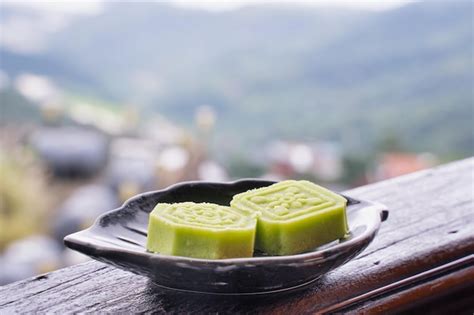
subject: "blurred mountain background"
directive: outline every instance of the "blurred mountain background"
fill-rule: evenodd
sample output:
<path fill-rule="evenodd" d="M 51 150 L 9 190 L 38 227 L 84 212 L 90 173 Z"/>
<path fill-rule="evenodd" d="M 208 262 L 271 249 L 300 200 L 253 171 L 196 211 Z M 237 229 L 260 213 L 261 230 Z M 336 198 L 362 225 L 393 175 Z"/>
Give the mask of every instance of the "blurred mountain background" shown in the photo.
<path fill-rule="evenodd" d="M 351 9 L 268 6 L 248 6 L 237 10 L 218 12 L 181 8 L 155 3 L 110 3 L 99 15 L 76 17 L 65 29 L 47 35 L 45 50 L 28 56 L 1 47 L 2 69 L 10 76 L 30 72 L 46 75 L 69 93 L 104 99 L 120 104 L 134 104 L 146 112 L 160 112 L 185 125 L 192 125 L 197 106 L 208 104 L 215 109 L 218 120 L 213 141 L 216 152 L 239 151 L 242 147 L 253 148 L 272 138 L 305 139 L 323 139 L 340 142 L 349 152 L 364 153 L 396 137 L 398 146 L 407 150 L 429 151 L 450 159 L 471 155 L 473 151 L 472 113 L 473 105 L 473 5 L 471 1 L 431 2 L 412 3 L 388 11 L 368 11 Z M 19 7 L 2 9 L 2 20 L 18 13 Z"/>
<path fill-rule="evenodd" d="M 474 154 L 474 48 L 473 1 L 440 1 L 302 1 L 264 5 L 258 0 L 142 2 L 110 1 L 5 1 L 0 2 L 0 285 L 80 262 L 87 258 L 64 247 L 63 236 L 88 227 L 101 213 L 115 208 L 133 195 L 190 180 L 225 181 L 246 177 L 260 177 L 273 180 L 307 179 L 337 191 L 429 168 L 441 163 L 470 156 Z M 194 7 L 190 4 L 239 4 L 227 10 Z M 380 9 L 362 7 L 371 3 Z M 389 2 L 395 6 L 380 8 Z"/>

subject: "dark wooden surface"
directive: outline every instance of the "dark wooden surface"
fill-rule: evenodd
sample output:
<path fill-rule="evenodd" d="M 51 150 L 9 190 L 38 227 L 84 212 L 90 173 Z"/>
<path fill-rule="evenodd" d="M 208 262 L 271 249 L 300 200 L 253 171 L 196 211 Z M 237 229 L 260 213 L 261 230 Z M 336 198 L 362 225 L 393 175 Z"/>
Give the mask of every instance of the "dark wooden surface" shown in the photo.
<path fill-rule="evenodd" d="M 288 314 L 326 312 L 377 312 L 420 311 L 436 313 L 440 311 L 472 313 L 474 289 L 474 157 L 395 179 L 362 187 L 346 192 L 348 195 L 383 202 L 390 208 L 389 220 L 383 224 L 378 236 L 366 250 L 352 261 L 328 274 L 306 290 L 287 294 L 254 298 L 244 297 L 223 297 L 177 293 L 158 289 L 145 278 L 93 261 L 8 285 L 0 288 L 0 314 L 34 312 L 47 313 L 87 312 L 125 312 L 220 313 L 251 312 Z"/>

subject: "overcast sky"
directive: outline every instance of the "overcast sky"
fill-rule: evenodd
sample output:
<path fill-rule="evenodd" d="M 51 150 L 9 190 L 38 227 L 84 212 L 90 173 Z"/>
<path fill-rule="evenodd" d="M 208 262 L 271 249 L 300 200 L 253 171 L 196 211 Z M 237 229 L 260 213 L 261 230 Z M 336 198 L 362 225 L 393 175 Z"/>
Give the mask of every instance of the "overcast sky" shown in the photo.
<path fill-rule="evenodd" d="M 106 3 L 113 1 L 93 0 L 27 0 L 2 0 L 0 6 L 21 9 L 18 13 L 0 17 L 0 46 L 15 52 L 25 54 L 33 54 L 42 52 L 48 48 L 48 40 L 52 34 L 61 30 L 76 17 L 83 15 L 96 15 L 102 12 Z M 363 10 L 389 10 L 413 1 L 403 0 L 321 0 L 316 1 L 300 0 L 273 1 L 257 0 L 220 0 L 208 1 L 172 0 L 170 1 L 154 1 L 152 2 L 168 3 L 179 7 L 217 11 L 237 9 L 247 5 L 270 4 L 289 4 L 297 6 L 349 8 Z M 115 0 L 114 3 L 124 2 Z M 139 1 L 133 3 L 140 5 Z"/>
<path fill-rule="evenodd" d="M 315 1 L 303 0 L 276 0 L 272 1 L 264 0 L 216 0 L 212 1 L 206 0 L 172 0 L 168 1 L 147 1 L 152 2 L 170 3 L 177 6 L 191 8 L 197 8 L 215 11 L 236 9 L 246 5 L 266 4 L 290 3 L 295 5 L 320 6 L 326 6 L 352 8 L 374 10 L 384 10 L 394 8 L 413 1 L 407 0 L 319 0 Z M 22 0 L 8 0 L 2 1 L 3 5 L 28 7 L 40 10 L 68 13 L 87 14 L 96 14 L 100 12 L 104 3 L 111 2 L 125 2 L 123 1 L 85 0 L 63 0 L 59 1 L 31 0 L 26 1 Z"/>

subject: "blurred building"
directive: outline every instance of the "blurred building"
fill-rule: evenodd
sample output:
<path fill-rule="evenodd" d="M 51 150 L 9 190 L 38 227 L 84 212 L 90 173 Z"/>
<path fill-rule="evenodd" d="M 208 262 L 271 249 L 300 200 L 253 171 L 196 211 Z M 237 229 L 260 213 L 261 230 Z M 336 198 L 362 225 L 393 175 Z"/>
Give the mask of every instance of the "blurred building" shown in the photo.
<path fill-rule="evenodd" d="M 30 138 L 30 143 L 39 156 L 51 171 L 56 175 L 60 177 L 78 177 L 91 176 L 97 174 L 105 165 L 107 161 L 108 147 L 108 140 L 104 135 L 96 131 L 92 130 L 74 127 L 44 127 L 34 132 Z"/>
<path fill-rule="evenodd" d="M 437 160 L 435 156 L 429 153 L 417 154 L 398 152 L 391 152 L 389 153 L 385 153 L 380 156 L 371 177 L 372 181 L 377 181 L 391 178 L 407 174 L 432 167 L 437 164 Z"/>
<path fill-rule="evenodd" d="M 198 180 L 219 182 L 228 181 L 229 177 L 224 167 L 217 162 L 213 160 L 206 160 L 201 163 L 198 168 Z"/>
<path fill-rule="evenodd" d="M 156 164 L 161 146 L 152 140 L 128 137 L 121 137 L 111 140 L 109 160 L 105 173 L 105 182 L 117 195 L 121 203 L 136 194 L 155 189 L 158 182 L 158 176 L 156 168 Z"/>
<path fill-rule="evenodd" d="M 61 257 L 62 247 L 50 237 L 43 235 L 32 235 L 32 236 L 15 241 L 11 243 L 0 257 L 0 285 L 2 285 L 36 275 L 37 274 L 48 272 L 62 267 Z"/>
<path fill-rule="evenodd" d="M 118 198 L 111 188 L 103 185 L 94 184 L 85 185 L 75 190 L 62 204 L 53 215 L 53 220 L 50 227 L 51 233 L 58 242 L 62 245 L 63 238 L 67 235 L 89 227 L 96 219 L 100 215 L 119 206 Z"/>
<path fill-rule="evenodd" d="M 139 135 L 140 137 L 152 140 L 157 144 L 162 145 L 170 145 L 183 144 L 188 140 L 189 136 L 186 130 L 174 124 L 163 116 L 157 114 L 153 114 L 150 118 L 145 120 L 141 125 L 139 129 Z"/>
<path fill-rule="evenodd" d="M 270 168 L 270 173 L 268 176 L 274 178 L 288 178 L 296 175 L 307 174 L 311 175 L 323 181 L 336 181 L 342 176 L 343 170 L 343 159 L 342 150 L 339 144 L 332 142 L 292 142 L 279 140 L 272 142 L 265 147 L 265 159 L 269 162 Z"/>

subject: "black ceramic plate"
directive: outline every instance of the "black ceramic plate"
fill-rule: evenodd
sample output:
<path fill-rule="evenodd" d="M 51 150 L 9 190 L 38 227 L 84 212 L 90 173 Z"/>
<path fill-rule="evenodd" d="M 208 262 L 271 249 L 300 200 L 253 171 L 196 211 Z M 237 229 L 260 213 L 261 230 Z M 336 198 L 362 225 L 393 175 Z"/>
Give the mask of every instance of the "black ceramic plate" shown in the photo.
<path fill-rule="evenodd" d="M 329 271 L 343 264 L 357 255 L 373 240 L 382 222 L 387 218 L 388 212 L 384 206 L 377 203 L 355 199 L 345 196 L 348 200 L 347 210 L 350 235 L 346 238 L 302 254 L 286 256 L 265 256 L 255 253 L 255 257 L 216 260 L 200 259 L 148 253 L 145 248 L 147 232 L 148 216 L 158 202 L 170 203 L 187 201 L 206 202 L 228 205 L 234 195 L 248 190 L 271 185 L 274 182 L 261 180 L 243 180 L 229 183 L 191 182 L 174 185 L 164 190 L 142 194 L 127 201 L 122 207 L 108 212 L 98 218 L 92 227 L 65 237 L 66 246 L 85 254 L 95 259 L 138 274 L 151 278 L 157 285 L 172 289 L 220 294 L 260 294 L 294 289 L 307 285 Z"/>

